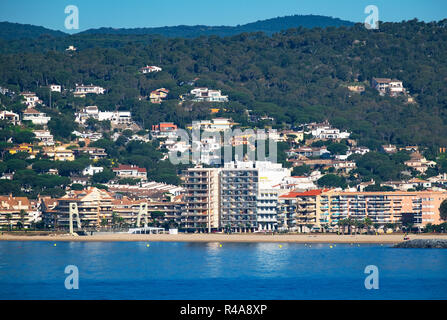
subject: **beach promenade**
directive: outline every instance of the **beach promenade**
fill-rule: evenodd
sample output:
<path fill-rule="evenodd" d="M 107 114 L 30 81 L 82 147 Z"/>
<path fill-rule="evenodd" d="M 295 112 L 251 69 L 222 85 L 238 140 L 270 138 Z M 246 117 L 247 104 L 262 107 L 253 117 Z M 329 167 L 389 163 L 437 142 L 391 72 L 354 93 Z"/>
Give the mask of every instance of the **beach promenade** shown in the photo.
<path fill-rule="evenodd" d="M 50 235 L 20 235 L 4 234 L 0 235 L 0 241 L 63 241 L 108 242 L 129 242 L 133 241 L 146 242 L 218 242 L 222 243 L 229 242 L 252 243 L 261 242 L 290 243 L 383 243 L 392 244 L 402 242 L 404 236 L 400 234 L 368 235 L 347 235 L 325 234 L 294 234 L 278 235 L 242 234 L 234 234 L 230 235 L 224 234 L 179 234 L 175 235 L 165 234 L 146 234 L 102 234 L 90 236 Z M 447 239 L 447 234 L 442 235 L 438 234 L 434 235 L 410 235 L 410 240 L 419 239 Z"/>

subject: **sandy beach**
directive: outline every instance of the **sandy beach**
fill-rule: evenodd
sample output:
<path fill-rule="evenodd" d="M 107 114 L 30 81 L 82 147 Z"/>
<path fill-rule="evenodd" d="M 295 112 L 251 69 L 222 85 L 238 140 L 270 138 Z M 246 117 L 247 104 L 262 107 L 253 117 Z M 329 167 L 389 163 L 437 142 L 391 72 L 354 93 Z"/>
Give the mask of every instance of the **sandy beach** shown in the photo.
<path fill-rule="evenodd" d="M 129 242 L 133 241 L 138 242 L 231 242 L 243 242 L 247 243 L 254 242 L 296 243 L 390 243 L 397 243 L 403 241 L 403 234 L 374 235 L 351 235 L 317 234 L 277 235 L 241 234 L 230 235 L 222 234 L 180 234 L 176 235 L 164 234 L 140 235 L 124 234 L 105 234 L 89 236 L 49 235 L 16 235 L 4 234 L 0 236 L 0 241 L 50 241 L 54 242 L 61 241 L 110 242 Z M 410 239 L 447 239 L 447 234 L 445 235 L 410 235 Z"/>

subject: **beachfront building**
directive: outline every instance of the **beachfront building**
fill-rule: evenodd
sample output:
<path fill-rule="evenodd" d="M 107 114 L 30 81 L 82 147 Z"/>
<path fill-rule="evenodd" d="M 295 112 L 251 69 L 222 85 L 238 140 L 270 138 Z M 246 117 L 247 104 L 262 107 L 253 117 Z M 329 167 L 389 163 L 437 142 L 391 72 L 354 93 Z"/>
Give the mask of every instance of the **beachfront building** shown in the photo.
<path fill-rule="evenodd" d="M 82 227 L 82 229 L 94 229 L 98 228 L 102 225 L 110 225 L 112 217 L 112 204 L 113 198 L 110 193 L 104 190 L 90 187 L 88 189 L 80 191 L 70 190 L 64 197 L 57 199 L 57 206 L 52 210 L 46 213 L 44 220 L 47 226 L 57 229 L 69 229 L 69 220 L 70 204 L 75 203 L 77 206 Z M 74 228 L 78 224 L 74 221 Z"/>
<path fill-rule="evenodd" d="M 7 196 L 0 196 L 0 227 L 15 227 L 21 225 L 26 228 L 28 228 L 34 223 L 38 222 L 41 219 L 40 214 L 39 205 L 38 201 L 31 200 L 25 197 L 13 197 L 11 194 Z"/>
<path fill-rule="evenodd" d="M 258 191 L 257 202 L 257 217 L 258 231 L 277 231 L 278 227 L 277 215 L 278 201 L 278 196 L 281 191 L 277 189 L 261 189 Z"/>
<path fill-rule="evenodd" d="M 447 191 L 431 191 L 409 192 L 402 191 L 384 192 L 347 192 L 317 189 L 305 192 L 291 192 L 279 197 L 278 220 L 282 229 L 291 231 L 306 232 L 312 229 L 330 228 L 336 228 L 339 221 L 350 218 L 361 222 L 366 218 L 371 219 L 372 223 L 381 226 L 388 224 L 401 224 L 410 223 L 417 227 L 424 228 L 428 223 L 437 224 L 442 223 L 439 213 L 440 204 L 447 198 Z"/>
<path fill-rule="evenodd" d="M 254 166 L 252 162 L 239 162 L 235 163 L 226 163 L 220 174 L 220 190 L 221 228 L 227 231 L 243 232 L 244 231 L 254 231 L 258 230 L 257 210 L 257 200 L 259 184 L 259 172 Z"/>
<path fill-rule="evenodd" d="M 327 211 L 326 204 L 327 200 L 321 195 L 329 190 L 318 189 L 302 192 L 292 192 L 279 196 L 278 219 L 280 222 L 280 230 L 286 230 L 296 232 L 309 232 L 313 229 L 319 229 L 323 223 L 328 223 Z"/>
<path fill-rule="evenodd" d="M 219 169 L 215 168 L 204 168 L 199 165 L 194 168 L 189 168 L 183 172 L 183 186 L 185 190 L 184 194 L 185 208 L 182 214 L 181 225 L 182 229 L 193 232 L 198 231 L 207 231 L 216 230 L 220 227 L 219 220 Z"/>

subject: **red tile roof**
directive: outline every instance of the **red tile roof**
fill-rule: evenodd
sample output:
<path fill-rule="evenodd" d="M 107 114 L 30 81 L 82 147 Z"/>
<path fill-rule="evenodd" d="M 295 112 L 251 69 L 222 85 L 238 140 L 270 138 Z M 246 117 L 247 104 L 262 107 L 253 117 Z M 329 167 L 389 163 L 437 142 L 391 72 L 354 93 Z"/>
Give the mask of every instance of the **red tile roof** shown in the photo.
<path fill-rule="evenodd" d="M 292 198 L 310 196 L 316 196 L 328 191 L 330 190 L 328 189 L 317 189 L 315 190 L 311 190 L 303 192 L 293 192 L 295 191 L 290 192 L 287 194 L 280 196 L 280 198 Z"/>

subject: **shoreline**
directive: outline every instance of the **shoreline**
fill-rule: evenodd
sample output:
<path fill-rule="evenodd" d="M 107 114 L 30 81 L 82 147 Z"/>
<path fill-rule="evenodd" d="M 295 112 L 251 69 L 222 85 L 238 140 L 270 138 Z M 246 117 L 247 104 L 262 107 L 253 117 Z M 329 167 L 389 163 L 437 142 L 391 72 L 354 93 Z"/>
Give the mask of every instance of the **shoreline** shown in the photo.
<path fill-rule="evenodd" d="M 89 236 L 52 235 L 14 235 L 4 234 L 0 236 L 0 241 L 37 241 L 60 242 L 200 242 L 204 243 L 208 242 L 237 243 L 348 243 L 394 244 L 403 242 L 403 234 L 389 235 L 335 235 L 329 234 L 307 235 L 271 235 L 241 234 L 232 235 L 222 234 L 180 234 L 176 235 L 164 234 L 141 235 L 127 234 L 105 234 Z M 442 235 L 410 235 L 410 240 L 421 239 L 443 239 L 447 240 L 447 234 Z"/>

